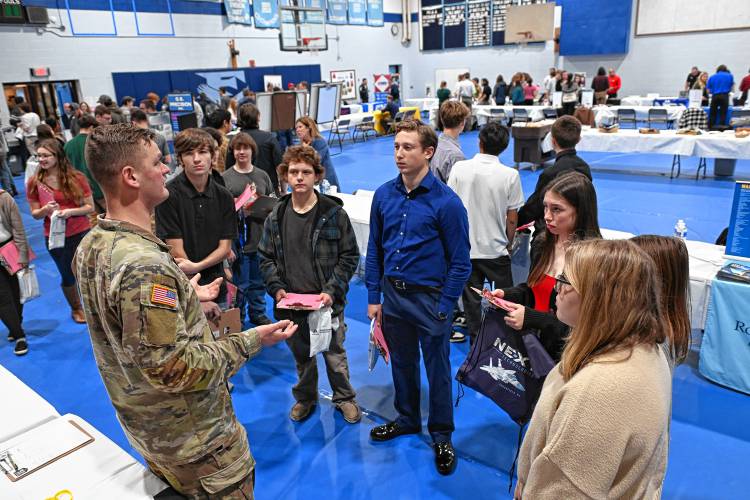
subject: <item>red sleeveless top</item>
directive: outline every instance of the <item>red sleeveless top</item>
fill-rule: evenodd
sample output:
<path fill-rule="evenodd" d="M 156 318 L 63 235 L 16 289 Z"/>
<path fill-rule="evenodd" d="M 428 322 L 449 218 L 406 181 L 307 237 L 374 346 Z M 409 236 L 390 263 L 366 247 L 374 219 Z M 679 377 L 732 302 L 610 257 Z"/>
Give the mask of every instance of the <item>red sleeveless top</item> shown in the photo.
<path fill-rule="evenodd" d="M 549 307 L 551 295 L 556 283 L 556 279 L 549 275 L 545 275 L 541 281 L 535 285 L 531 287 L 535 301 L 534 310 L 545 313 L 549 313 L 550 309 Z"/>

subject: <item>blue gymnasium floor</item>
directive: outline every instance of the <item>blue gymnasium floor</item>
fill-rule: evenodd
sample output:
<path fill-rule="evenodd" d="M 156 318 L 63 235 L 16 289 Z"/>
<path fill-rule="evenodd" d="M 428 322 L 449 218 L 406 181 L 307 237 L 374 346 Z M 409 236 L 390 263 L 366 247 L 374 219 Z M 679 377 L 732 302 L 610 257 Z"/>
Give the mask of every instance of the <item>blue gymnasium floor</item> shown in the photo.
<path fill-rule="evenodd" d="M 320 383 L 321 403 L 309 420 L 294 425 L 286 416 L 293 402 L 290 389 L 296 378 L 292 356 L 284 344 L 266 349 L 235 376 L 233 398 L 238 417 L 247 429 L 257 464 L 256 494 L 259 499 L 368 499 L 509 498 L 507 472 L 513 460 L 518 427 L 492 403 L 468 389 L 455 414 L 454 443 L 460 458 L 456 473 L 448 478 L 436 474 L 428 435 L 406 436 L 389 443 L 371 444 L 367 436 L 371 427 L 394 417 L 390 371 L 381 361 L 371 374 L 367 369 L 367 345 L 366 290 L 356 278 L 351 287 L 346 315 L 349 328 L 347 345 L 352 379 L 365 415 L 360 425 L 348 425 L 330 403 L 330 390 L 324 375 Z M 119 426 L 97 370 L 85 326 L 73 324 L 59 287 L 58 273 L 43 246 L 41 222 L 31 219 L 26 202 L 18 197 L 30 241 L 39 258 L 36 264 L 43 296 L 26 305 L 25 324 L 31 351 L 24 357 L 16 357 L 0 331 L 0 362 L 55 406 L 60 413 L 75 413 L 86 419 L 138 459 Z M 750 454 L 750 397 L 706 382 L 697 372 L 697 352 L 693 352 L 688 363 L 675 370 L 672 440 L 664 497 L 686 499 L 723 499 L 750 498 L 746 462 Z M 671 159 L 667 156 L 583 154 L 592 165 L 600 206 L 601 226 L 636 233 L 670 234 L 677 218 L 686 219 L 690 238 L 712 242 L 728 221 L 733 181 L 710 179 L 696 181 L 688 176 L 696 170 L 691 158 L 684 162 L 685 179 L 672 180 L 653 173 L 668 171 Z M 346 192 L 359 188 L 373 189 L 396 175 L 390 137 L 344 146 L 344 152 L 333 159 Z M 462 135 L 461 141 L 468 157 L 477 152 L 477 132 Z M 452 346 L 452 363 L 455 371 L 466 356 L 467 343 Z M 525 195 L 532 191 L 539 172 L 521 171 Z M 738 177 L 750 178 L 750 161 L 738 163 Z M 512 165 L 512 146 L 500 157 L 505 164 Z M 425 390 L 422 396 L 425 417 L 427 402 Z M 625 169 L 634 173 L 615 173 Z M 6 408 L 14 403 L 3 401 Z"/>

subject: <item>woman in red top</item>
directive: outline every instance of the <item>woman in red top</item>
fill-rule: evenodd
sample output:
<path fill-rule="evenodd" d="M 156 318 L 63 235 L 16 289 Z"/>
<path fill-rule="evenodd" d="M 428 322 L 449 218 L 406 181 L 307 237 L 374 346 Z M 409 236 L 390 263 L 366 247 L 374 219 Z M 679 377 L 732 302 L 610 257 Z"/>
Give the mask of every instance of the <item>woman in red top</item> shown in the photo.
<path fill-rule="evenodd" d="M 569 172 L 559 176 L 548 185 L 543 198 L 545 227 L 543 234 L 534 241 L 531 250 L 531 267 L 527 282 L 514 287 L 493 291 L 495 296 L 516 304 L 516 309 L 506 315 L 505 320 L 508 325 L 517 330 L 528 329 L 538 330 L 541 343 L 555 361 L 559 360 L 570 328 L 556 318 L 556 294 L 555 289 L 556 277 L 562 273 L 567 248 L 572 241 L 601 237 L 598 222 L 597 202 L 595 189 L 587 177 L 577 172 Z"/>
<path fill-rule="evenodd" d="M 86 323 L 76 286 L 76 281 L 72 271 L 72 261 L 76 248 L 91 226 L 88 217 L 93 211 L 93 202 L 91 190 L 86 177 L 71 166 L 59 142 L 55 139 L 46 139 L 37 145 L 39 168 L 35 176 L 31 178 L 27 187 L 27 194 L 32 216 L 36 219 L 44 219 L 45 245 L 49 248 L 48 241 L 50 230 L 50 218 L 55 211 L 66 223 L 64 247 L 49 250 L 62 278 L 62 290 L 72 310 L 72 318 L 78 323 Z"/>

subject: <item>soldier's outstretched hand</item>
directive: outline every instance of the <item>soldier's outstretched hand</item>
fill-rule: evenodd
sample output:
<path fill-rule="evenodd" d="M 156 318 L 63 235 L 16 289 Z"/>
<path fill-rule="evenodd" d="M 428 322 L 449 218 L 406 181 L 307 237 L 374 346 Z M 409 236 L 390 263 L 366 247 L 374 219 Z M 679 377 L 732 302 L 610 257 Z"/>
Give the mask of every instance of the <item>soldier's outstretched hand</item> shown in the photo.
<path fill-rule="evenodd" d="M 271 346 L 290 337 L 297 331 L 298 325 L 289 320 L 284 320 L 271 324 L 254 327 L 258 333 L 263 346 Z"/>
<path fill-rule="evenodd" d="M 200 301 L 203 302 L 211 301 L 217 297 L 219 293 L 221 284 L 223 280 L 221 277 L 217 278 L 212 282 L 207 285 L 199 285 L 198 282 L 200 280 L 201 274 L 199 273 L 189 280 L 194 289 Z"/>

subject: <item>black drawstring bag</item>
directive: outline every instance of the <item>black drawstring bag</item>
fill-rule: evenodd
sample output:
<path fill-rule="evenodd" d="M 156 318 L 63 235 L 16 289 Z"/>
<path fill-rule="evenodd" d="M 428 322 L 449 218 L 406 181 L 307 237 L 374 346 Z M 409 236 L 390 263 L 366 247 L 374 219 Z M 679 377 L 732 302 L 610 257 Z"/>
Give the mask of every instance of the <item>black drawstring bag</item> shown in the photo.
<path fill-rule="evenodd" d="M 545 378 L 555 364 L 535 334 L 529 330 L 516 331 L 504 323 L 505 311 L 489 306 L 484 310 L 480 332 L 466 359 L 456 374 L 456 379 L 459 383 L 459 388 L 456 407 L 463 394 L 463 385 L 470 387 L 493 401 L 521 426 L 519 430 L 519 444 L 511 470 L 511 487 L 524 426 L 530 420 L 535 405 L 540 395 Z"/>

